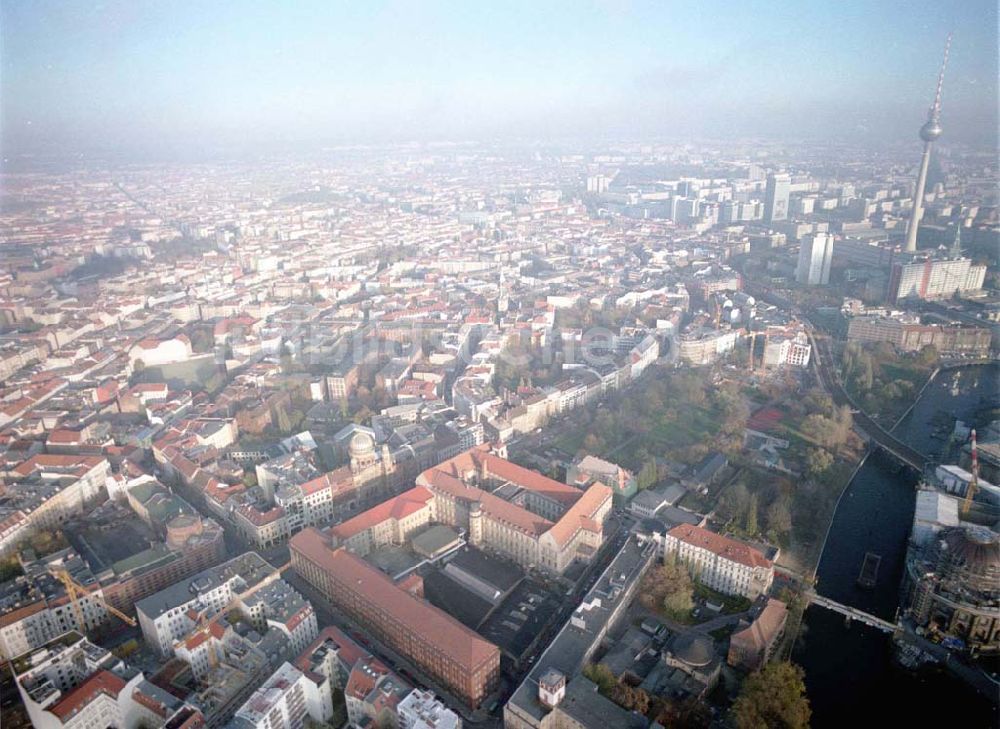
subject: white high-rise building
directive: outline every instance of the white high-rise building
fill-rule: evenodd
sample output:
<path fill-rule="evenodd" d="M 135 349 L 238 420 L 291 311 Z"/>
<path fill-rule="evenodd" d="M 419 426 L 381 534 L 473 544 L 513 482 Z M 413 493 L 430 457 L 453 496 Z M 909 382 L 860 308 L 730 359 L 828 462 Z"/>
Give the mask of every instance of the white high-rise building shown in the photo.
<path fill-rule="evenodd" d="M 801 284 L 810 285 L 825 285 L 829 283 L 830 268 L 832 259 L 833 245 L 832 236 L 824 233 L 817 233 L 804 237 L 801 245 L 796 272 L 796 281 Z"/>
<path fill-rule="evenodd" d="M 608 188 L 610 180 L 606 176 L 600 174 L 589 176 L 586 181 L 586 186 L 587 192 L 600 194 L 606 192 Z"/>
<path fill-rule="evenodd" d="M 770 223 L 788 219 L 788 214 L 791 179 L 789 174 L 770 173 L 767 178 L 765 190 L 765 222 Z"/>

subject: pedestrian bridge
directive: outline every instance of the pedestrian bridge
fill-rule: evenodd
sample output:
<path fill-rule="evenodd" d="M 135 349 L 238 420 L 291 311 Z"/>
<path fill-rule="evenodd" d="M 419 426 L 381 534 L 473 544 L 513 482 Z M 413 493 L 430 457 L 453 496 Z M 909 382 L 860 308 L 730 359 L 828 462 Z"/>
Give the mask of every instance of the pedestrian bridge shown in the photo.
<path fill-rule="evenodd" d="M 855 620 L 885 632 L 893 633 L 898 629 L 896 625 L 887 621 L 852 607 L 844 605 L 818 594 L 812 594 L 810 600 L 810 602 L 843 615 L 850 620 Z"/>

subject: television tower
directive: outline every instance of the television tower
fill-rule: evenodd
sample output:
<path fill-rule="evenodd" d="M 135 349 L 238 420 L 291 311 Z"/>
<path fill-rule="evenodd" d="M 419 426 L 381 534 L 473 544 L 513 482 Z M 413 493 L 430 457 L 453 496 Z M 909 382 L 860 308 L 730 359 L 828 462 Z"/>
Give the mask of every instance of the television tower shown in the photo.
<path fill-rule="evenodd" d="M 919 131 L 920 138 L 924 141 L 924 146 L 911 215 L 907 229 L 905 249 L 908 252 L 917 252 L 916 244 L 918 227 L 923 211 L 923 203 L 929 162 L 932 149 L 934 143 L 942 133 L 943 129 L 940 124 L 940 106 L 944 75 L 948 59 L 952 35 L 949 34 L 946 41 L 942 65 L 940 71 L 934 100 L 928 111 L 928 119 Z"/>

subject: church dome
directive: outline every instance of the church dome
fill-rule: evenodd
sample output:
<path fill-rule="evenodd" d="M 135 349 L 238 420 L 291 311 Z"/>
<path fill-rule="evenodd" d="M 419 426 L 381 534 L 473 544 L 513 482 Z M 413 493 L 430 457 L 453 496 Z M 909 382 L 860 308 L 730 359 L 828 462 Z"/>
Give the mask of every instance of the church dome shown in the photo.
<path fill-rule="evenodd" d="M 673 651 L 676 657 L 690 666 L 697 668 L 706 666 L 712 661 L 714 653 L 711 640 L 704 636 L 690 633 L 679 636 L 675 643 Z"/>
<path fill-rule="evenodd" d="M 363 432 L 357 432 L 351 439 L 349 446 L 349 454 L 352 459 L 368 457 L 372 455 L 375 450 L 375 442 L 372 436 Z"/>

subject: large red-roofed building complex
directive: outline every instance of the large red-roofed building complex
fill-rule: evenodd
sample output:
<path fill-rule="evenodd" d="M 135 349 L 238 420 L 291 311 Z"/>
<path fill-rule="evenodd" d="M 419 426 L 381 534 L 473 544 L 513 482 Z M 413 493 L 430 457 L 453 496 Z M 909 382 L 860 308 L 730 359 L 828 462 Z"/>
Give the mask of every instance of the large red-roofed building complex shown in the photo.
<path fill-rule="evenodd" d="M 494 688 L 499 677 L 500 653 L 498 648 L 445 613 L 395 585 L 391 579 L 359 557 L 341 548 L 333 548 L 327 537 L 314 528 L 308 528 L 293 537 L 290 543 L 292 565 L 296 572 L 316 588 L 336 606 L 371 632 L 373 636 L 416 664 L 430 676 L 475 708 Z"/>
<path fill-rule="evenodd" d="M 576 560 L 589 560 L 602 544 L 604 522 L 612 507 L 613 490 L 597 481 L 582 491 L 510 462 L 491 452 L 487 444 L 470 449 L 424 472 L 417 479 L 417 483 L 434 495 L 434 518 L 439 522 L 466 529 L 471 544 L 504 554 L 525 567 L 536 567 L 560 574 Z"/>

